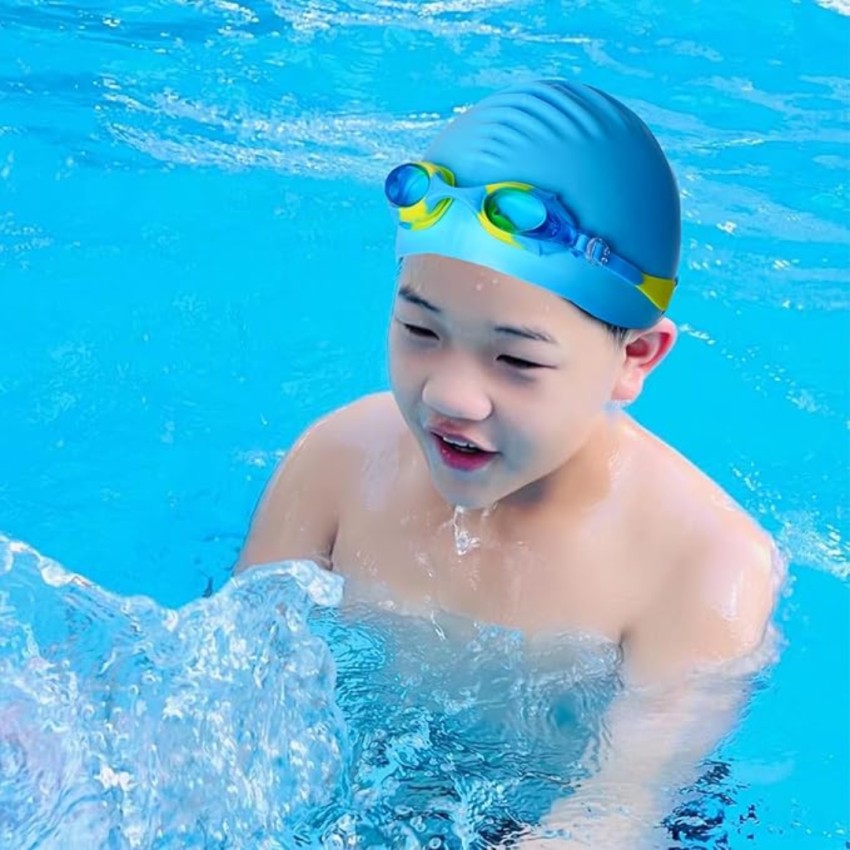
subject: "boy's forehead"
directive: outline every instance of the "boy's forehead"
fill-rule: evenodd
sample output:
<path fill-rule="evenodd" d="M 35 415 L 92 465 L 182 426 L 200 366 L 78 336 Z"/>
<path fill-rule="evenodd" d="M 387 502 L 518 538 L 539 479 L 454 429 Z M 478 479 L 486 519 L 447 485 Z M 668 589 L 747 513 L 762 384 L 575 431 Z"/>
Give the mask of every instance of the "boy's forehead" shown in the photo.
<path fill-rule="evenodd" d="M 478 264 L 436 255 L 417 255 L 405 259 L 399 281 L 397 293 L 401 297 L 427 300 L 448 309 L 468 305 L 487 311 L 505 309 L 547 314 L 557 310 L 564 302 L 553 294 L 534 285 Z"/>
<path fill-rule="evenodd" d="M 462 294 L 467 291 L 486 295 L 501 289 L 512 291 L 521 297 L 529 285 L 517 279 L 482 265 L 434 254 L 423 254 L 409 257 L 405 259 L 400 277 L 400 283 L 418 292 L 439 292 L 447 294 Z"/>
<path fill-rule="evenodd" d="M 569 340 L 579 342 L 595 322 L 573 305 L 553 293 L 531 284 L 478 265 L 435 255 L 418 255 L 406 258 L 398 282 L 397 297 L 404 302 L 421 308 L 438 317 L 461 320 L 466 324 L 492 328 L 522 328 L 528 332 L 520 336 L 561 344 Z"/>

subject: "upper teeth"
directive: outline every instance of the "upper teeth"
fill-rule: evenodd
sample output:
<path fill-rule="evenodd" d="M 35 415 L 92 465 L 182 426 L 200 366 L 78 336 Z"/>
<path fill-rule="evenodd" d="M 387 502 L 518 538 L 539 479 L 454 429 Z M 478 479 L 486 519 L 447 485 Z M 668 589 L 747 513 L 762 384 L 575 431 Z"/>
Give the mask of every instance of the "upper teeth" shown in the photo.
<path fill-rule="evenodd" d="M 443 437 L 443 440 L 448 443 L 460 447 L 469 448 L 473 448 L 477 447 L 473 444 L 462 440 L 455 439 L 448 437 Z"/>

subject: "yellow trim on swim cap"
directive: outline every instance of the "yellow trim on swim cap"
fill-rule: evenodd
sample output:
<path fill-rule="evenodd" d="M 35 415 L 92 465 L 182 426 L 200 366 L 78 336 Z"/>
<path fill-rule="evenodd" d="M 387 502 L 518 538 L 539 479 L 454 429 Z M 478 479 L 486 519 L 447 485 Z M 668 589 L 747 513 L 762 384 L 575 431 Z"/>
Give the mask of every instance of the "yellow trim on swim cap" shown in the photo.
<path fill-rule="evenodd" d="M 675 279 L 657 277 L 650 275 L 644 273 L 642 283 L 636 287 L 663 313 L 667 310 L 677 283 Z"/>

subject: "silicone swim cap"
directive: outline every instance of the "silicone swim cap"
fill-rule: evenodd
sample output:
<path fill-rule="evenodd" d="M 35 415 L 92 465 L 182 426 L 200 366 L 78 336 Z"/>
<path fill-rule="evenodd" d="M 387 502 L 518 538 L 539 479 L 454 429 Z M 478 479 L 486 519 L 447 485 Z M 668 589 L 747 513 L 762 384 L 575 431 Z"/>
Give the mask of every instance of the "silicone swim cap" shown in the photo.
<path fill-rule="evenodd" d="M 459 186 L 476 186 L 503 181 L 521 181 L 555 193 L 574 216 L 581 230 L 603 238 L 613 250 L 650 276 L 675 279 L 680 245 L 680 203 L 675 179 L 657 140 L 640 118 L 616 99 L 588 86 L 557 79 L 520 83 L 490 96 L 453 120 L 431 144 L 424 158 L 452 170 Z M 480 226 L 473 211 L 461 203 L 454 203 L 435 226 L 417 230 L 398 226 L 396 257 L 433 253 L 482 265 L 548 289 L 601 320 L 623 327 L 646 328 L 656 322 L 665 311 L 632 283 L 570 251 L 536 254 L 496 240 Z"/>

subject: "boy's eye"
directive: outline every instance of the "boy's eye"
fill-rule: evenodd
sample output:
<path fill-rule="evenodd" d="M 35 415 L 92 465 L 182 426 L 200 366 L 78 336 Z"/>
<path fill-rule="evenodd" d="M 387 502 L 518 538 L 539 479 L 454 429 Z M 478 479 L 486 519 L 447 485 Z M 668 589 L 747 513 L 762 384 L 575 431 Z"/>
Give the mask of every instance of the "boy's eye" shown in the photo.
<path fill-rule="evenodd" d="M 546 368 L 541 364 L 520 358 L 507 355 L 500 355 L 499 360 L 509 366 L 516 369 L 522 370 L 526 370 Z"/>
<path fill-rule="evenodd" d="M 411 335 L 416 337 L 427 338 L 436 338 L 436 334 L 427 328 L 409 323 L 400 322 L 405 331 Z"/>

